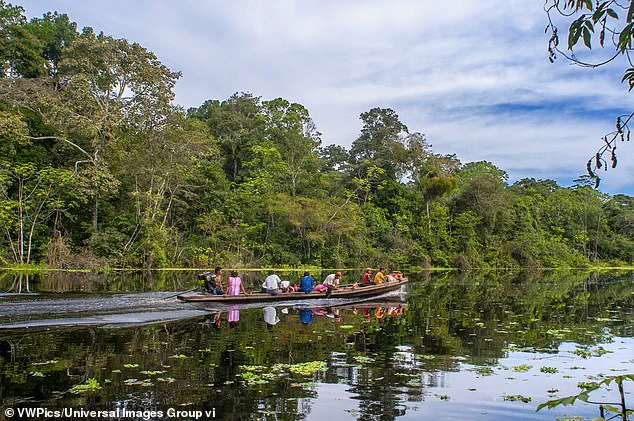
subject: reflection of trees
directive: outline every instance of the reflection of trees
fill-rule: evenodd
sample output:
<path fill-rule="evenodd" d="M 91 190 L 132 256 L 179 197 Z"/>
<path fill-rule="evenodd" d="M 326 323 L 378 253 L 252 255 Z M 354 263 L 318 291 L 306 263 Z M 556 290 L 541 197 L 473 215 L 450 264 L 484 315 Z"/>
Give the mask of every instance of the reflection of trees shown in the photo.
<path fill-rule="evenodd" d="M 11 293 L 31 293 L 31 280 L 29 274 L 21 272 L 13 274 L 9 277 L 9 273 L 0 273 L 0 286 L 7 285 L 11 285 L 5 290 L 4 288 L 0 289 L 0 292 Z"/>
<path fill-rule="evenodd" d="M 459 356 L 469 355 L 469 363 L 489 364 L 504 356 L 509 343 L 539 347 L 556 347 L 562 340 L 591 345 L 602 338 L 606 318 L 612 318 L 615 331 L 631 326 L 634 297 L 631 293 L 632 277 L 605 273 L 595 276 L 559 273 L 503 275 L 472 275 L 461 278 L 436 273 L 426 282 L 412 282 L 405 316 L 377 318 L 372 307 L 366 320 L 361 305 L 356 315 L 350 310 L 341 310 L 341 320 L 316 315 L 310 325 L 303 325 L 295 312 L 280 314 L 281 322 L 268 332 L 260 309 L 241 311 L 240 320 L 234 330 L 228 328 L 226 314 L 221 315 L 221 329 L 204 328 L 199 320 L 125 329 L 67 329 L 22 333 L 0 333 L 0 405 L 29 396 L 37 397 L 43 406 L 62 407 L 71 403 L 97 409 L 110 409 L 118 405 L 137 410 L 160 406 L 164 408 L 190 402 L 190 408 L 215 408 L 222 419 L 245 419 L 256 413 L 283 413 L 285 419 L 297 419 L 308 413 L 319 388 L 297 385 L 311 379 L 283 378 L 253 387 L 246 387 L 236 376 L 241 365 L 293 364 L 310 361 L 328 361 L 328 370 L 318 377 L 324 388 L 331 383 L 345 383 L 359 404 L 359 418 L 364 419 L 393 419 L 407 412 L 407 402 L 424 400 L 432 387 L 444 385 L 446 372 L 459 370 Z M 53 391 L 64 391 L 90 377 L 97 377 L 103 388 L 93 400 L 67 396 L 57 400 Z M 76 281 L 49 277 L 39 279 L 39 287 L 46 283 L 64 288 Z M 152 387 L 126 386 L 123 381 L 130 378 L 150 379 Z M 129 282 L 128 274 L 118 274 L 109 278 L 110 285 Z M 154 275 L 152 288 L 162 282 L 172 282 L 171 275 Z M 154 377 L 141 374 L 143 370 L 166 371 Z M 176 379 L 173 383 L 159 382 L 157 377 Z M 35 370 L 46 376 L 38 379 L 30 375 Z M 124 364 L 139 364 L 138 368 L 125 368 Z M 361 362 L 354 357 L 368 357 L 369 361 Z"/>
<path fill-rule="evenodd" d="M 416 283 L 410 286 L 408 324 L 421 339 L 417 344 L 421 353 L 472 355 L 475 363 L 489 362 L 504 355 L 505 346 L 510 343 L 546 348 L 556 348 L 563 340 L 581 343 L 595 343 L 605 336 L 604 323 L 596 318 L 608 316 L 611 311 L 618 311 L 622 317 L 628 317 L 622 309 L 631 307 L 634 300 L 631 295 L 632 275 L 625 277 L 619 274 L 603 273 L 591 276 L 589 274 L 550 272 L 541 274 L 489 275 L 473 275 L 457 282 L 449 275 L 437 274 L 436 279 L 424 284 Z"/>

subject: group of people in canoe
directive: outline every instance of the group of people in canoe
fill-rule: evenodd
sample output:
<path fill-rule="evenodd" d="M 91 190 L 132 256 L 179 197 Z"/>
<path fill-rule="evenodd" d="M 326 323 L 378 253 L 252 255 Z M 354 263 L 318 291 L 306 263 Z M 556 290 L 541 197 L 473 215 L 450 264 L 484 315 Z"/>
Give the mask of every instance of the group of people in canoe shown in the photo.
<path fill-rule="evenodd" d="M 270 271 L 262 284 L 260 293 L 264 293 L 274 295 L 300 291 L 306 293 L 316 292 L 321 293 L 325 292 L 329 294 L 340 287 L 342 277 L 342 273 L 338 271 L 327 276 L 322 283 L 316 283 L 309 271 L 305 271 L 298 284 L 296 283 L 291 284 L 289 280 L 282 280 L 274 271 Z M 217 295 L 230 295 L 249 294 L 245 289 L 242 280 L 236 271 L 231 271 L 227 283 L 227 289 L 225 290 L 222 280 L 222 267 L 216 267 L 214 273 L 206 272 L 199 274 L 199 280 L 203 281 L 204 292 L 208 294 Z M 379 285 L 385 282 L 399 281 L 403 278 L 403 274 L 399 271 L 386 272 L 384 267 L 380 267 L 379 271 L 372 278 L 372 270 L 369 268 L 364 271 L 362 283 L 356 282 L 352 285 L 352 289 L 374 285 Z"/>

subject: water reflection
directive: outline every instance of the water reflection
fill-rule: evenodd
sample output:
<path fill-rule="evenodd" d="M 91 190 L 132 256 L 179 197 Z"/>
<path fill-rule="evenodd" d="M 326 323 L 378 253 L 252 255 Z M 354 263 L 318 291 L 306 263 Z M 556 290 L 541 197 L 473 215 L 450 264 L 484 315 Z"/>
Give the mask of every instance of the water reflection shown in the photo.
<path fill-rule="evenodd" d="M 577 392 L 576 383 L 623 371 L 634 372 L 632 274 L 559 273 L 535 275 L 501 274 L 448 276 L 437 274 L 414 276 L 406 302 L 388 298 L 372 303 L 354 303 L 331 307 L 295 305 L 259 308 L 232 306 L 219 310 L 150 298 L 155 293 L 108 297 L 108 301 L 89 301 L 110 309 L 104 304 L 138 300 L 140 295 L 159 311 L 198 311 L 190 317 L 139 327 L 73 327 L 50 330 L 0 330 L 0 405 L 9 406 L 29 400 L 46 407 L 82 406 L 93 409 L 111 409 L 125 401 L 126 408 L 138 410 L 183 405 L 195 409 L 214 408 L 221 419 L 277 418 L 442 419 L 552 419 L 566 412 L 595 418 L 597 409 L 578 405 L 553 412 L 534 412 L 537 405 L 553 396 L 565 396 Z M 102 388 L 95 394 L 74 394 L 67 391 L 93 377 Z M 74 300 L 46 300 L 50 312 L 56 312 Z M 531 398 L 530 402 L 504 400 L 515 395 Z M 93 318 L 99 309 L 94 308 L 86 314 Z"/>

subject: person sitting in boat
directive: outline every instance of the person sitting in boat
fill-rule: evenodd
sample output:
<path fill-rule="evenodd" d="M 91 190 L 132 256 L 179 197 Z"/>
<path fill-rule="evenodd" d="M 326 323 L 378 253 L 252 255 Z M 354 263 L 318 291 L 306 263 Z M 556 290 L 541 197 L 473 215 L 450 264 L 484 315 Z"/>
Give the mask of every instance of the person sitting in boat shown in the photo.
<path fill-rule="evenodd" d="M 204 285 L 205 293 L 215 295 L 224 295 L 224 293 L 221 278 L 222 267 L 216 267 L 213 275 L 208 272 L 198 275 L 200 279 L 201 275 L 204 280 Z"/>
<path fill-rule="evenodd" d="M 379 285 L 383 283 L 386 278 L 385 273 L 384 275 L 385 269 L 384 267 L 380 267 L 379 272 L 378 271 L 374 278 L 374 283 L 377 285 Z"/>
<path fill-rule="evenodd" d="M 284 293 L 293 292 L 295 291 L 294 287 L 295 286 L 290 284 L 290 281 L 286 280 L 284 280 L 280 282 L 280 290 Z"/>
<path fill-rule="evenodd" d="M 244 288 L 241 278 L 238 275 L 237 271 L 231 271 L 231 275 L 228 280 L 228 286 L 227 295 L 239 295 L 241 290 L 244 295 L 248 294 L 247 293 Z"/>
<path fill-rule="evenodd" d="M 399 281 L 403 279 L 403 273 L 397 270 L 392 270 L 394 271 L 391 271 L 390 275 L 394 280 Z"/>
<path fill-rule="evenodd" d="M 300 281 L 300 290 L 306 293 L 310 293 L 313 289 L 314 280 L 312 276 L 310 276 L 309 272 L 305 271 L 303 276 Z"/>
<path fill-rule="evenodd" d="M 331 296 L 332 290 L 338 289 L 340 281 L 342 276 L 341 272 L 336 272 L 336 273 L 328 275 L 325 279 L 321 285 L 318 285 L 312 290 L 318 292 L 327 292 L 327 296 Z"/>
<path fill-rule="evenodd" d="M 267 293 L 273 295 L 277 295 L 281 293 L 280 286 L 281 282 L 282 282 L 278 275 L 273 271 L 269 271 L 269 274 L 262 285 L 262 292 Z"/>
<path fill-rule="evenodd" d="M 363 278 L 363 286 L 367 286 L 371 285 L 371 270 L 370 268 L 366 268 Z"/>

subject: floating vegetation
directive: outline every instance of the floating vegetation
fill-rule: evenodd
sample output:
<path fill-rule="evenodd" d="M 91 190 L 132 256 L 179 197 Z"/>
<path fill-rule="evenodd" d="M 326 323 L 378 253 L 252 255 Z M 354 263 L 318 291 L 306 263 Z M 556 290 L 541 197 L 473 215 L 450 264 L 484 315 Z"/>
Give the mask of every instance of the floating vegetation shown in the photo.
<path fill-rule="evenodd" d="M 44 365 L 55 364 L 59 362 L 58 360 L 50 360 L 43 362 L 39 362 L 33 363 L 30 365 L 37 366 Z"/>
<path fill-rule="evenodd" d="M 526 397 L 522 395 L 518 394 L 519 395 L 507 395 L 503 396 L 503 400 L 506 401 L 513 401 L 511 402 L 520 401 L 526 403 L 531 402 L 533 398 L 529 397 Z"/>
<path fill-rule="evenodd" d="M 492 375 L 494 372 L 494 370 L 490 367 L 478 367 L 475 371 L 477 375 L 484 376 Z"/>
<path fill-rule="evenodd" d="M 134 378 L 129 378 L 131 379 L 126 379 L 123 383 L 129 386 L 138 386 L 147 387 L 154 386 L 152 382 L 148 380 L 141 380 Z"/>
<path fill-rule="evenodd" d="M 400 373 L 395 373 L 395 376 L 406 377 L 416 377 L 419 375 L 417 374 Z"/>
<path fill-rule="evenodd" d="M 311 362 L 301 363 L 291 365 L 287 364 L 276 364 L 271 367 L 267 367 L 258 365 L 247 365 L 239 367 L 241 372 L 238 375 L 247 386 L 252 386 L 266 384 L 277 379 L 288 376 L 290 373 L 303 376 L 311 376 L 315 373 L 326 368 L 326 363 L 322 361 L 315 361 Z"/>
<path fill-rule="evenodd" d="M 342 329 L 352 329 L 355 327 L 352 325 L 340 325 L 339 327 Z"/>
<path fill-rule="evenodd" d="M 150 376 L 154 376 L 158 374 L 162 374 L 166 372 L 164 371 L 142 371 L 139 373 L 144 374 Z"/>
<path fill-rule="evenodd" d="M 544 373 L 553 374 L 558 373 L 558 369 L 554 367 L 552 367 L 544 366 L 540 368 L 540 371 Z"/>
<path fill-rule="evenodd" d="M 592 357 L 599 357 L 604 355 L 608 353 L 612 353 L 614 351 L 611 351 L 607 350 L 600 346 L 590 350 L 581 348 L 576 348 L 572 353 L 581 357 L 585 359 Z"/>
<path fill-rule="evenodd" d="M 357 362 L 361 364 L 369 364 L 375 362 L 375 359 L 371 357 L 363 356 L 354 356 L 353 359 Z"/>
<path fill-rule="evenodd" d="M 444 394 L 436 394 L 433 396 L 435 396 L 441 400 L 445 400 L 446 401 L 450 399 L 450 397 L 448 395 Z"/>
<path fill-rule="evenodd" d="M 417 388 L 422 386 L 422 382 L 418 379 L 411 379 L 405 384 L 410 387 L 415 387 Z"/>
<path fill-rule="evenodd" d="M 250 372 L 257 371 L 261 371 L 267 368 L 263 366 L 253 365 L 244 365 L 246 366 L 241 366 L 240 369 L 246 371 Z"/>
<path fill-rule="evenodd" d="M 139 364 L 134 364 L 130 363 L 128 364 L 124 364 L 123 367 L 126 368 L 135 368 L 139 367 Z"/>
<path fill-rule="evenodd" d="M 174 383 L 176 380 L 176 379 L 171 377 L 165 378 L 160 377 L 156 380 L 160 382 L 170 383 Z"/>
<path fill-rule="evenodd" d="M 182 354 L 176 354 L 178 355 L 173 355 L 168 358 L 180 359 L 184 359 L 189 358 L 186 355 Z"/>
<path fill-rule="evenodd" d="M 101 389 L 101 386 L 98 381 L 94 378 L 90 378 L 86 383 L 73 386 L 68 392 L 75 394 L 92 393 L 97 391 Z"/>
<path fill-rule="evenodd" d="M 518 372 L 525 372 L 529 371 L 532 367 L 531 365 L 522 364 L 522 365 L 513 366 L 513 371 Z"/>
<path fill-rule="evenodd" d="M 264 378 L 263 379 L 264 375 L 257 374 L 252 371 L 246 371 L 238 374 L 248 387 L 254 386 L 256 385 L 265 384 L 269 382 L 269 380 Z"/>
<path fill-rule="evenodd" d="M 314 361 L 312 362 L 300 363 L 291 365 L 289 369 L 291 373 L 306 376 L 312 375 L 317 372 L 326 368 L 326 363 L 322 361 Z"/>

